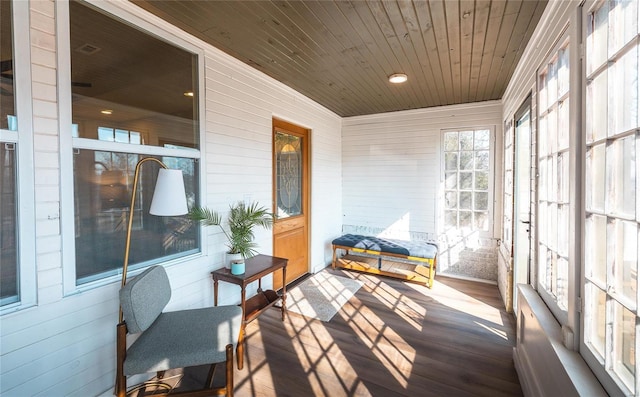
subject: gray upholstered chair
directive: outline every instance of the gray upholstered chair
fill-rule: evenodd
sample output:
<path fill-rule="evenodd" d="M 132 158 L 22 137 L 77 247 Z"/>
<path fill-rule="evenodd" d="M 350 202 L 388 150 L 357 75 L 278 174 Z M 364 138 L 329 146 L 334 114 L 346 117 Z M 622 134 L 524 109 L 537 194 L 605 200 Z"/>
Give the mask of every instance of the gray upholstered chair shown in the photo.
<path fill-rule="evenodd" d="M 122 287 L 120 291 L 120 303 L 124 319 L 117 327 L 117 368 L 116 393 L 118 397 L 126 396 L 126 377 L 156 371 L 160 379 L 166 370 L 208 364 L 212 364 L 204 389 L 184 394 L 173 393 L 170 395 L 202 395 L 219 394 L 233 395 L 233 353 L 239 338 L 242 320 L 242 309 L 237 306 L 221 306 L 162 313 L 171 296 L 171 289 L 165 269 L 161 266 L 152 266 Z M 225 363 L 226 383 L 223 387 L 212 387 L 215 363 Z M 127 348 L 127 334 L 138 334 L 138 338 Z"/>

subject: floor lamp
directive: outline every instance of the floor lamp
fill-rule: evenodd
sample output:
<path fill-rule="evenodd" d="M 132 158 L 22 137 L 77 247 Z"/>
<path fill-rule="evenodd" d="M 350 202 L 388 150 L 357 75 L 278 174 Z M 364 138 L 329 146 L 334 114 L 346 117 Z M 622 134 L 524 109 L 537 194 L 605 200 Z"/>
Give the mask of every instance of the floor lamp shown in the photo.
<path fill-rule="evenodd" d="M 182 171 L 178 170 L 170 169 L 158 159 L 151 157 L 146 157 L 138 161 L 135 168 L 129 211 L 129 216 L 128 220 L 121 286 L 122 288 L 126 284 L 132 228 L 134 212 L 136 193 L 139 177 L 139 173 L 142 165 L 147 162 L 154 162 L 161 166 L 158 175 L 149 211 L 150 214 L 160 216 L 174 216 L 185 215 L 188 211 Z M 117 326 L 117 355 L 126 350 L 126 326 L 124 322 L 122 307 L 119 305 L 119 322 Z M 122 367 L 124 359 L 117 358 L 117 373 L 122 374 L 123 368 Z M 170 388 L 162 382 L 158 382 L 155 386 L 166 388 Z M 119 379 L 117 376 L 116 383 L 116 394 L 117 392 Z"/>
<path fill-rule="evenodd" d="M 158 159 L 151 157 L 147 157 L 140 160 L 136 164 L 129 209 L 129 213 L 122 276 L 121 287 L 124 287 L 126 283 L 133 219 L 136 193 L 139 177 L 139 172 L 143 164 L 150 161 L 159 164 L 161 167 L 158 174 L 149 213 L 153 215 L 162 216 L 176 216 L 185 215 L 188 211 L 184 186 L 183 176 L 181 170 L 170 169 Z M 122 308 L 119 309 L 119 323 L 123 323 L 123 317 Z"/>

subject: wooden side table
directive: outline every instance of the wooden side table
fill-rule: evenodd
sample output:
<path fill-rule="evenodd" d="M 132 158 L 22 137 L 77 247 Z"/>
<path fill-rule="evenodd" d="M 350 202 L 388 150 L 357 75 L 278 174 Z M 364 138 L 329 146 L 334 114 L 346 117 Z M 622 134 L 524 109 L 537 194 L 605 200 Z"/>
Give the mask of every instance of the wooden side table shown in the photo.
<path fill-rule="evenodd" d="M 243 322 L 237 347 L 237 363 L 238 369 L 243 369 L 243 361 L 245 330 L 246 325 L 280 300 L 281 300 L 281 309 L 282 321 L 284 321 L 286 310 L 286 267 L 289 259 L 275 257 L 266 255 L 258 255 L 245 260 L 245 273 L 238 275 L 231 274 L 230 269 L 222 268 L 211 272 L 214 285 L 214 305 L 218 306 L 218 281 L 224 281 L 241 286 L 241 306 L 243 313 Z M 283 284 L 282 290 L 280 294 L 272 290 L 262 290 L 261 283 L 261 278 L 272 273 L 282 268 Z M 246 286 L 257 279 L 258 287 L 256 295 L 246 300 Z"/>

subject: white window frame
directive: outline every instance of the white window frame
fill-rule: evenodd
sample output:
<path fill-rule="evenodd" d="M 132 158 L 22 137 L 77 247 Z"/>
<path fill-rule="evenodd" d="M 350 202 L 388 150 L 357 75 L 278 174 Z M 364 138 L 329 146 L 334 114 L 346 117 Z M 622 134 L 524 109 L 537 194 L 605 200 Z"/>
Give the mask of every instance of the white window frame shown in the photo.
<path fill-rule="evenodd" d="M 19 282 L 18 301 L 0 307 L 0 314 L 5 314 L 33 306 L 37 303 L 36 249 L 35 238 L 35 194 L 33 122 L 33 116 L 31 96 L 32 88 L 30 46 L 30 13 L 29 2 L 21 1 L 12 1 L 13 46 L 14 62 L 14 78 L 16 113 L 18 120 L 18 131 L 0 130 L 0 140 L 4 142 L 12 142 L 17 144 L 17 157 L 18 231 L 18 266 Z"/>
<path fill-rule="evenodd" d="M 478 237 L 488 239 L 499 238 L 493 233 L 501 228 L 495 228 L 496 219 L 495 218 L 495 193 L 496 186 L 495 186 L 496 138 L 496 127 L 493 125 L 488 126 L 484 125 L 475 125 L 473 126 L 465 126 L 457 128 L 453 128 L 441 129 L 440 134 L 440 138 L 441 146 L 439 151 L 440 159 L 441 186 L 439 212 L 441 216 L 441 220 L 439 226 L 439 234 L 443 233 L 445 229 L 445 213 L 446 209 L 445 202 L 445 156 L 444 137 L 446 133 L 451 132 L 485 130 L 489 130 L 490 134 L 489 151 L 489 162 L 488 219 L 489 224 L 487 231 L 474 230 L 473 233 L 477 232 Z"/>
<path fill-rule="evenodd" d="M 197 56 L 198 90 L 198 102 L 200 150 L 188 150 L 112 142 L 107 142 L 91 139 L 72 137 L 71 72 L 69 4 L 64 1 L 56 1 L 58 64 L 60 148 L 61 156 L 61 204 L 63 259 L 63 288 L 65 296 L 71 295 L 119 281 L 121 276 L 114 275 L 81 285 L 76 285 L 74 208 L 73 153 L 75 149 L 85 149 L 170 157 L 193 158 L 200 167 L 199 178 L 199 187 L 200 197 L 206 197 L 205 171 L 204 167 L 205 137 L 205 54 L 202 48 L 190 42 L 187 36 L 179 37 L 180 33 L 165 22 L 128 2 L 108 2 L 97 0 L 89 0 L 88 4 L 134 26 L 145 33 L 165 41 Z M 172 265 L 207 254 L 202 232 L 199 242 L 200 253 L 165 261 L 163 265 Z"/>
<path fill-rule="evenodd" d="M 575 85 L 573 77 L 577 72 L 573 62 L 574 55 L 579 52 L 572 33 L 567 26 L 543 62 L 536 70 L 535 76 L 536 80 L 536 93 L 535 120 L 537 124 L 536 155 L 535 163 L 538 176 L 536 183 L 536 221 L 535 256 L 536 260 L 533 264 L 537 278 L 531 282 L 561 325 L 570 325 L 569 312 L 576 295 L 575 280 L 572 274 L 576 268 L 576 251 L 572 248 L 571 239 L 572 221 L 576 203 L 575 190 L 575 177 L 572 181 L 570 176 L 575 175 L 576 165 L 574 159 L 575 155 L 576 129 L 576 121 L 571 121 L 567 131 L 569 143 L 568 155 L 569 159 L 569 179 L 568 183 L 569 193 L 567 228 L 568 237 L 567 258 L 567 309 L 562 309 L 557 302 L 557 297 L 548 292 L 540 281 L 545 269 L 541 269 L 539 263 L 541 254 L 539 250 L 541 227 L 540 217 L 542 213 L 539 206 L 540 180 L 540 145 L 542 141 L 540 123 L 540 117 L 542 108 L 540 104 L 540 87 L 539 78 L 542 69 L 547 67 L 552 59 L 557 56 L 564 43 L 568 40 L 569 58 L 569 90 L 565 99 L 570 101 L 569 115 L 570 121 L 575 119 L 576 102 L 580 98 L 576 93 Z M 548 110 L 545 103 L 543 114 Z M 544 128 L 545 133 L 549 130 Z M 548 138 L 544 137 L 545 143 Z"/>
<path fill-rule="evenodd" d="M 605 365 L 611 365 L 611 363 L 601 363 L 585 342 L 585 329 L 590 324 L 586 324 L 587 318 L 586 286 L 587 282 L 587 271 L 584 260 L 586 247 L 582 247 L 581 252 L 582 264 L 580 282 L 582 313 L 579 349 L 580 353 L 605 389 L 612 395 L 627 394 L 631 393 L 605 369 Z M 596 1 L 588 0 L 583 6 L 581 18 L 583 25 L 581 36 L 585 47 L 581 73 L 582 81 L 580 86 L 585 94 L 582 103 L 582 123 L 585 127 L 580 136 L 582 140 L 580 142 L 581 161 L 586 165 L 586 139 L 582 138 L 586 133 L 587 76 L 587 32 L 590 13 L 600 7 L 605 2 L 601 0 Z M 640 335 L 638 331 L 638 309 L 636 308 L 635 343 L 635 362 L 636 370 L 634 382 L 635 386 L 635 395 L 640 395 L 640 374 L 637 370 L 640 356 L 638 349 L 640 345 Z M 583 190 L 582 201 L 584 205 L 579 213 L 581 223 L 586 224 L 586 199 L 588 192 Z M 606 322 L 605 327 L 605 339 L 609 340 L 611 331 L 608 329 L 613 328 L 613 324 Z M 640 159 L 636 156 L 636 171 L 640 166 Z M 583 167 L 583 178 L 586 187 L 586 174 Z M 636 138 L 636 154 L 639 149 L 639 142 Z M 582 232 L 582 244 L 585 245 L 585 236 Z M 607 54 L 607 69 L 611 58 Z M 636 183 L 640 182 L 640 178 L 636 172 Z M 638 19 L 640 25 L 640 5 L 639 3 Z M 632 40 L 640 41 L 640 34 Z M 637 298 L 636 306 L 640 305 L 640 298 Z M 636 135 L 640 128 L 636 127 Z M 606 93 L 610 94 L 609 86 Z M 637 187 L 636 195 L 640 194 Z M 606 312 L 610 306 L 606 305 Z M 607 272 L 611 271 L 607 267 Z"/>

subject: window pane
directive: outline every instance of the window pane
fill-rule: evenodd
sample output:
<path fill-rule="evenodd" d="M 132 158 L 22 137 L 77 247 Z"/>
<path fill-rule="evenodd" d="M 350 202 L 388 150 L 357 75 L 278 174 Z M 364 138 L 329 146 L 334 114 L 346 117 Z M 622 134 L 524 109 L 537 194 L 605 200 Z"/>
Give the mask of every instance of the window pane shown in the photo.
<path fill-rule="evenodd" d="M 452 153 L 445 153 L 445 170 L 449 171 L 453 170 L 454 171 L 458 169 L 458 155 L 457 151 Z"/>
<path fill-rule="evenodd" d="M 16 180 L 17 176 L 16 161 L 16 145 L 11 143 L 0 142 L 0 159 L 1 163 L 0 170 L 0 287 L 0 306 L 18 301 L 18 296 L 19 292 L 18 287 L 19 283 L 18 262 L 17 250 L 18 246 L 17 222 L 17 199 Z"/>
<path fill-rule="evenodd" d="M 547 120 L 547 148 L 549 154 L 554 153 L 558 151 L 558 144 L 557 142 L 558 138 L 557 111 L 555 107 L 549 111 L 546 118 Z"/>
<path fill-rule="evenodd" d="M 79 150 L 74 156 L 74 177 L 76 249 L 76 271 L 77 283 L 81 284 L 116 273 L 121 268 L 123 261 L 127 222 L 135 165 L 143 156 L 135 154 L 85 150 Z M 198 238 L 199 228 L 185 217 L 159 217 L 150 215 L 148 211 L 152 197 L 159 166 L 155 163 L 146 163 L 140 170 L 134 213 L 129 263 L 133 269 L 136 265 L 157 263 L 174 257 L 183 256 L 198 249 Z M 181 169 L 183 173 L 188 202 L 191 206 L 196 202 L 198 181 L 196 162 L 192 159 L 159 157 L 168 167 Z"/>
<path fill-rule="evenodd" d="M 585 342 L 597 355 L 600 360 L 604 360 L 606 314 L 606 294 L 600 289 L 592 283 L 586 283 L 586 300 L 585 305 L 586 309 L 585 326 Z"/>
<path fill-rule="evenodd" d="M 609 68 L 608 82 L 609 84 L 609 92 L 615 92 L 615 95 L 609 95 L 609 110 L 608 114 L 609 130 L 609 135 L 612 136 L 632 129 L 638 127 L 638 47 L 636 45 L 628 51 Z"/>
<path fill-rule="evenodd" d="M 12 1 L 0 1 L 0 21 L 2 28 L 2 33 L 0 36 L 0 47 L 2 50 L 0 53 L 0 62 L 2 66 L 2 73 L 0 76 L 0 90 L 2 94 L 0 96 L 0 129 L 17 130 L 17 122 L 15 105 L 14 82 L 14 67 L 12 15 Z"/>
<path fill-rule="evenodd" d="M 460 192 L 459 207 L 460 209 L 464 209 L 468 210 L 472 209 L 472 193 L 470 192 Z"/>
<path fill-rule="evenodd" d="M 635 173 L 636 169 L 635 160 L 635 136 L 629 136 L 615 141 L 607 146 L 606 153 L 606 197 L 605 207 L 608 214 L 630 217 L 635 217 Z"/>
<path fill-rule="evenodd" d="M 557 278 L 556 295 L 557 299 L 558 307 L 563 310 L 567 310 L 568 306 L 568 261 L 565 257 L 557 256 Z"/>
<path fill-rule="evenodd" d="M 549 138 L 548 139 L 547 114 L 539 116 L 538 135 L 538 154 L 540 158 L 549 154 L 549 146 L 548 142 Z"/>
<path fill-rule="evenodd" d="M 460 152 L 460 170 L 473 170 L 473 152 L 466 151 L 464 152 Z"/>
<path fill-rule="evenodd" d="M 635 342 L 636 316 L 630 311 L 617 302 L 613 301 L 614 308 L 613 343 L 614 347 L 613 368 L 614 372 L 630 390 L 634 390 L 635 362 Z"/>
<path fill-rule="evenodd" d="M 475 175 L 475 187 L 474 185 L 475 190 L 488 190 L 489 188 L 489 174 L 486 172 L 476 172 Z"/>
<path fill-rule="evenodd" d="M 548 89 L 547 91 L 547 68 L 541 71 L 538 77 L 538 97 L 540 109 L 539 110 L 540 113 L 545 112 L 547 108 L 546 104 L 547 104 Z"/>
<path fill-rule="evenodd" d="M 590 74 L 607 60 L 608 22 L 608 4 L 605 2 L 602 7 L 597 10 L 594 14 L 590 14 L 587 30 L 587 51 L 589 55 L 587 63 L 587 73 Z"/>
<path fill-rule="evenodd" d="M 445 208 L 450 209 L 455 209 L 458 207 L 457 202 L 457 192 L 456 192 L 449 191 L 445 192 Z"/>
<path fill-rule="evenodd" d="M 448 189 L 457 189 L 458 185 L 457 180 L 457 176 L 458 176 L 457 172 L 446 172 L 445 175 L 445 188 Z"/>
<path fill-rule="evenodd" d="M 490 131 L 488 130 L 477 130 L 478 131 L 475 131 L 474 150 L 481 150 L 483 149 L 488 150 L 490 147 Z"/>
<path fill-rule="evenodd" d="M 569 130 L 570 126 L 569 111 L 570 108 L 569 103 L 569 99 L 559 102 L 558 117 L 558 141 L 557 139 L 558 150 L 565 150 L 569 148 Z"/>
<path fill-rule="evenodd" d="M 539 201 L 545 201 L 548 199 L 547 194 L 548 179 L 547 162 L 548 162 L 546 158 L 540 158 L 538 165 L 539 169 L 538 186 L 538 197 Z"/>
<path fill-rule="evenodd" d="M 116 133 L 106 139 L 110 141 L 158 146 L 172 145 L 195 148 L 199 144 L 197 105 L 197 56 L 108 16 L 78 2 L 69 2 L 72 81 L 72 117 L 74 125 L 78 125 L 78 137 L 103 140 L 101 127 L 115 129 Z M 132 139 L 128 133 L 135 130 L 139 136 Z"/>
<path fill-rule="evenodd" d="M 472 213 L 469 211 L 460 211 L 459 214 L 459 227 L 462 228 L 471 228 L 472 224 Z"/>
<path fill-rule="evenodd" d="M 600 212 L 604 212 L 605 192 L 605 144 L 599 144 L 587 150 L 586 169 L 586 206 L 587 210 Z"/>
<path fill-rule="evenodd" d="M 612 257 L 607 259 L 611 264 L 610 270 L 612 274 L 611 287 L 611 292 L 614 292 L 624 297 L 625 301 L 635 307 L 636 303 L 637 289 L 637 246 L 638 234 L 636 223 L 617 220 L 610 223 L 611 238 L 608 238 L 608 250 L 607 255 Z"/>
<path fill-rule="evenodd" d="M 465 151 L 466 150 L 473 150 L 474 146 L 473 144 L 474 138 L 474 132 L 472 131 L 461 131 L 459 134 L 460 143 L 459 150 Z"/>
<path fill-rule="evenodd" d="M 457 216 L 458 212 L 456 211 L 445 211 L 445 225 L 446 229 L 457 228 Z"/>
<path fill-rule="evenodd" d="M 445 151 L 457 151 L 459 146 L 458 145 L 458 133 L 456 132 L 446 132 L 444 136 L 445 147 Z"/>
<path fill-rule="evenodd" d="M 459 184 L 459 188 L 462 189 L 468 190 L 472 189 L 473 173 L 471 172 L 460 172 L 459 175 L 460 179 Z"/>
<path fill-rule="evenodd" d="M 609 3 L 609 25 L 608 50 L 609 56 L 613 56 L 617 52 L 634 37 L 638 27 L 637 10 L 637 1 L 629 0 L 611 0 Z"/>
<path fill-rule="evenodd" d="M 476 155 L 475 160 L 475 169 L 478 170 L 489 170 L 489 151 L 485 150 L 480 150 L 482 151 L 476 151 L 475 154 Z"/>
<path fill-rule="evenodd" d="M 488 230 L 488 213 L 486 212 L 474 212 L 474 228 L 478 230 Z"/>
<path fill-rule="evenodd" d="M 586 267 L 586 274 L 591 280 L 595 280 L 601 283 L 601 285 L 606 285 L 606 230 L 606 217 L 593 214 L 587 217 L 585 225 L 585 246 L 590 248 L 585 251 Z"/>
<path fill-rule="evenodd" d="M 486 192 L 477 192 L 475 193 L 474 194 L 474 210 L 485 211 L 489 210 L 488 209 L 488 193 Z"/>
<path fill-rule="evenodd" d="M 587 103 L 586 121 L 587 127 L 587 142 L 590 143 L 602 139 L 607 136 L 607 102 L 607 71 L 605 70 L 597 75 L 593 80 L 588 83 L 587 88 L 589 99 Z"/>
<path fill-rule="evenodd" d="M 557 159 L 558 166 L 557 167 L 557 198 L 558 202 L 563 203 L 569 203 L 569 155 L 568 151 L 563 153 L 559 153 Z"/>
<path fill-rule="evenodd" d="M 569 50 L 568 46 L 559 51 L 558 56 L 558 95 L 562 96 L 569 91 L 570 78 L 569 80 Z"/>

